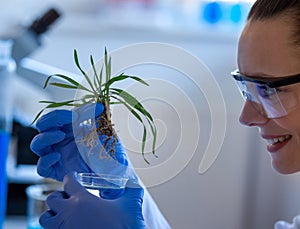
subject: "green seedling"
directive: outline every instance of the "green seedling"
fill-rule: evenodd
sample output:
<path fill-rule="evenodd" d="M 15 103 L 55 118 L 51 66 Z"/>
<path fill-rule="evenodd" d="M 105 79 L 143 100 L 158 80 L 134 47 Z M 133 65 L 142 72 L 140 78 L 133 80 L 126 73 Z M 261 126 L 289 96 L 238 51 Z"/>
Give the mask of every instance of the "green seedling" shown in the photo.
<path fill-rule="evenodd" d="M 145 156 L 145 148 L 147 136 L 147 129 L 149 128 L 153 137 L 152 148 L 152 153 L 156 158 L 155 148 L 157 133 L 156 127 L 153 119 L 151 115 L 145 108 L 134 96 L 122 89 L 114 87 L 114 83 L 130 79 L 138 82 L 144 85 L 149 86 L 144 80 L 136 76 L 127 75 L 123 73 L 115 76 L 111 76 L 111 56 L 109 56 L 105 48 L 104 59 L 104 63 L 99 71 L 96 70 L 95 63 L 92 56 L 90 56 L 90 62 L 93 73 L 92 80 L 80 65 L 78 55 L 76 50 L 74 50 L 74 61 L 81 74 L 84 76 L 87 86 L 76 81 L 70 77 L 62 74 L 56 74 L 48 76 L 43 87 L 45 88 L 50 85 L 65 89 L 74 90 L 80 90 L 85 93 L 82 98 L 71 100 L 58 102 L 52 101 L 40 101 L 40 103 L 48 104 L 37 114 L 33 122 L 34 123 L 46 109 L 54 109 L 65 106 L 70 106 L 73 108 L 79 107 L 91 103 L 102 103 L 104 106 L 104 111 L 101 116 L 95 118 L 95 122 L 92 128 L 91 133 L 86 136 L 83 140 L 88 147 L 92 148 L 95 141 L 95 132 L 99 136 L 105 135 L 106 137 L 103 147 L 112 158 L 114 158 L 115 152 L 115 145 L 118 141 L 118 137 L 113 127 L 114 125 L 111 118 L 111 105 L 124 105 L 130 112 L 141 124 L 143 128 L 143 132 L 141 146 L 141 153 L 146 163 L 149 163 Z M 62 81 L 56 81 L 51 78 L 56 78 L 64 80 Z"/>

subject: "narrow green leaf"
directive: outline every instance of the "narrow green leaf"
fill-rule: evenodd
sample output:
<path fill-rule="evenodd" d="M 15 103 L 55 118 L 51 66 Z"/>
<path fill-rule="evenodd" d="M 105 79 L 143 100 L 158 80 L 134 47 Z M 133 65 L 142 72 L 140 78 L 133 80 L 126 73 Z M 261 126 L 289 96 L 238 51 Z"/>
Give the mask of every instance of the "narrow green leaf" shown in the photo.
<path fill-rule="evenodd" d="M 45 82 L 44 87 L 45 88 L 46 88 L 48 84 L 50 79 L 55 76 L 56 77 L 61 78 L 69 82 L 73 85 L 77 87 L 79 89 L 87 91 L 93 93 L 93 92 L 82 85 L 69 77 L 61 74 L 56 74 L 52 75 L 48 76 L 48 77 Z"/>
<path fill-rule="evenodd" d="M 106 71 L 108 76 L 107 80 L 108 82 L 111 78 L 111 58 L 109 55 L 109 58 L 107 66 L 107 70 Z"/>
<path fill-rule="evenodd" d="M 105 51 L 104 60 L 106 76 L 106 81 L 104 82 L 108 82 L 111 78 L 111 58 L 108 54 L 105 46 Z M 104 89 L 104 93 L 108 100 L 109 100 L 109 87 L 106 87 L 105 85 Z"/>
<path fill-rule="evenodd" d="M 50 104 L 45 107 L 46 108 L 55 108 L 68 105 L 74 105 L 72 104 L 73 102 L 74 104 L 75 100 L 71 100 L 67 101 L 60 102 L 44 101 L 40 101 L 40 103 L 46 103 Z"/>
<path fill-rule="evenodd" d="M 90 99 L 95 99 L 95 95 L 91 94 L 86 94 L 88 95 L 85 95 L 81 98 Z"/>
<path fill-rule="evenodd" d="M 128 104 L 136 109 L 143 114 L 146 118 L 150 126 L 153 137 L 152 154 L 155 155 L 155 151 L 156 139 L 157 135 L 156 128 L 154 124 L 153 119 L 149 112 L 142 106 L 142 104 L 131 95 L 123 90 L 115 88 L 110 88 L 112 94 L 118 95 L 119 96 L 123 98 Z"/>
<path fill-rule="evenodd" d="M 69 100 L 71 101 L 67 101 L 59 103 L 51 101 L 39 101 L 39 103 L 45 103 L 49 104 L 38 113 L 32 122 L 31 125 L 35 123 L 41 115 L 47 108 L 51 108 L 58 107 L 66 105 L 66 106 L 69 105 L 75 101 L 73 100 Z M 62 105 L 63 104 L 65 105 Z"/>
<path fill-rule="evenodd" d="M 145 159 L 144 155 L 145 149 L 146 140 L 147 132 L 146 127 L 143 123 L 143 130 L 142 145 L 142 154 Z"/>
<path fill-rule="evenodd" d="M 95 92 L 94 86 L 93 85 L 89 77 L 86 73 L 81 67 L 79 61 L 78 55 L 76 49 L 74 51 L 74 57 L 75 63 L 77 67 L 85 78 L 89 85 L 92 91 Z"/>
<path fill-rule="evenodd" d="M 113 98 L 117 100 L 125 106 L 136 118 L 140 121 L 143 126 L 143 130 L 142 145 L 142 154 L 144 159 L 147 164 L 150 164 L 148 160 L 145 157 L 145 145 L 146 141 L 147 133 L 146 127 L 143 121 L 143 120 L 137 112 L 124 101 L 123 101 L 119 98 L 115 96 L 110 96 Z"/>
<path fill-rule="evenodd" d="M 46 108 L 43 109 L 39 112 L 38 113 L 35 117 L 31 124 L 32 125 L 35 123 L 44 111 Z"/>
<path fill-rule="evenodd" d="M 91 54 L 90 57 L 90 63 L 92 67 L 94 75 L 93 79 L 95 88 L 96 88 L 96 90 L 99 88 L 101 88 L 101 83 L 96 69 L 94 60 Z"/>
<path fill-rule="evenodd" d="M 152 134 L 153 138 L 152 147 L 152 153 L 155 157 L 159 157 L 155 154 L 155 149 L 157 137 L 157 130 L 155 125 L 153 121 L 152 123 L 149 119 L 146 120 L 148 121 Z"/>
<path fill-rule="evenodd" d="M 147 117 L 153 122 L 153 119 L 149 112 L 147 111 L 139 101 L 127 92 L 123 90 L 116 88 L 110 88 L 111 93 L 116 94 L 121 97 L 133 107 L 140 111 L 143 114 Z"/>
<path fill-rule="evenodd" d="M 102 84 L 103 76 L 103 65 L 102 65 L 99 75 L 96 80 L 97 80 L 98 88 L 97 86 L 97 91 L 98 97 L 102 97 L 105 96 L 105 89 Z"/>
<path fill-rule="evenodd" d="M 55 76 L 63 79 L 69 82 L 75 86 L 77 86 L 78 88 L 79 84 L 79 83 L 71 78 L 62 74 L 52 74 L 54 75 L 50 75 L 46 81 L 45 85 L 47 83 L 49 83 L 47 82 L 51 79 L 50 78 Z"/>
<path fill-rule="evenodd" d="M 108 55 L 106 47 L 105 48 L 104 58 L 104 62 L 106 73 L 106 81 L 108 77 Z"/>
<path fill-rule="evenodd" d="M 121 102 L 110 102 L 110 105 L 116 105 L 123 104 Z"/>
<path fill-rule="evenodd" d="M 57 87 L 72 89 L 78 89 L 78 87 L 72 85 L 61 83 L 54 82 L 49 84 Z"/>
<path fill-rule="evenodd" d="M 143 84 L 149 86 L 149 84 L 145 82 L 145 81 L 138 77 L 134 76 L 126 75 L 122 73 L 122 74 L 119 75 L 112 78 L 107 82 L 105 83 L 105 87 L 109 88 L 112 84 L 118 81 L 120 81 L 130 78 Z"/>

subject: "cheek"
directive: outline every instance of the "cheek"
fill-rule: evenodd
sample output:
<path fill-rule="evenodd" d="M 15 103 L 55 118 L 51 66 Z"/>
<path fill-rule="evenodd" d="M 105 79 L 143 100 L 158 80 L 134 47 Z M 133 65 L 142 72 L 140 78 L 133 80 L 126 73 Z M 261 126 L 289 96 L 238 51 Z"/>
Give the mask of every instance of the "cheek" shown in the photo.
<path fill-rule="evenodd" d="M 284 174 L 288 174 L 300 171 L 300 124 L 298 116 L 300 114 L 300 110 L 296 113 L 292 113 L 285 117 L 278 119 L 274 119 L 274 123 L 281 128 L 282 133 L 292 135 L 292 139 L 290 141 L 282 150 L 280 154 L 272 156 L 272 164 L 275 169 L 279 172 Z"/>
<path fill-rule="evenodd" d="M 291 134 L 293 138 L 299 142 L 300 142 L 300 109 L 297 109 L 286 116 L 278 119 L 273 119 L 273 120 L 275 124 L 283 129 L 283 133 L 287 134 Z"/>

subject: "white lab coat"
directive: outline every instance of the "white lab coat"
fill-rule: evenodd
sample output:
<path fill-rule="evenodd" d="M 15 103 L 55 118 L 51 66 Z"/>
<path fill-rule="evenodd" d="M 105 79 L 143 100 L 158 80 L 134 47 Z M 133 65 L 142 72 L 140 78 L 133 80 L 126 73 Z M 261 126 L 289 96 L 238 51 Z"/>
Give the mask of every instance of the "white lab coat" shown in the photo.
<path fill-rule="evenodd" d="M 293 217 L 293 221 L 294 222 L 290 223 L 284 221 L 280 221 L 276 222 L 276 225 L 275 223 L 274 229 L 300 229 L 300 215 Z"/>
<path fill-rule="evenodd" d="M 171 229 L 170 225 L 168 223 L 160 211 L 156 204 L 147 190 L 146 188 L 144 191 L 143 205 L 142 206 L 143 214 L 146 226 L 147 229 Z"/>

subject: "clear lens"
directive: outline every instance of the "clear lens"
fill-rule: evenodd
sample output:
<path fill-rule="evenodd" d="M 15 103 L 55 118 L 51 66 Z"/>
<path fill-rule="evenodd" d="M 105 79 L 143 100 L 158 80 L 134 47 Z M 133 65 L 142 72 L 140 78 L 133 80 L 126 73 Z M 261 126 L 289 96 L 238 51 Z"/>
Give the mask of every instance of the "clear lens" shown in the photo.
<path fill-rule="evenodd" d="M 271 88 L 264 84 L 260 84 L 252 82 L 246 81 L 237 81 L 238 86 L 244 98 L 251 101 L 256 110 L 266 117 L 271 118 L 277 118 L 282 117 L 286 115 L 291 111 L 295 109 L 298 105 L 298 99 L 296 93 L 292 91 L 281 91 L 275 88 Z"/>

